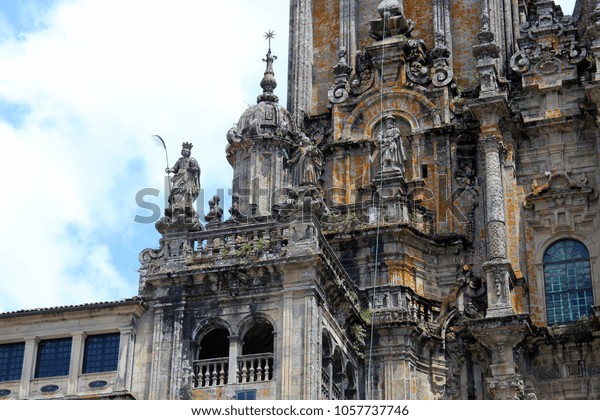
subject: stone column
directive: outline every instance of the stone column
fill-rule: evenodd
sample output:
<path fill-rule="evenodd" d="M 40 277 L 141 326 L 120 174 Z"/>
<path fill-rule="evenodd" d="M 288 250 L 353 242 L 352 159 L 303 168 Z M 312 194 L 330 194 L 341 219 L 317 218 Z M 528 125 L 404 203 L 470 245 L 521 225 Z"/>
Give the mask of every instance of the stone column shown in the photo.
<path fill-rule="evenodd" d="M 241 354 L 242 344 L 242 340 L 240 336 L 236 335 L 230 335 L 229 338 L 229 353 L 228 366 L 229 364 L 227 383 L 228 385 L 237 384 L 238 380 L 238 358 Z"/>
<path fill-rule="evenodd" d="M 506 224 L 504 201 L 504 189 L 502 183 L 500 156 L 500 136 L 495 134 L 485 136 L 480 139 L 485 157 L 485 168 L 486 228 L 487 260 L 483 266 L 486 278 L 488 301 L 487 317 L 513 315 L 510 299 L 510 265 L 507 259 Z"/>
<path fill-rule="evenodd" d="M 328 383 L 321 385 L 327 389 L 330 400 L 333 392 L 332 382 L 333 384 L 333 356 L 329 355 L 322 358 L 322 369 L 327 375 L 329 379 Z M 322 374 L 321 377 L 322 379 Z"/>
<path fill-rule="evenodd" d="M 485 162 L 486 168 L 485 172 L 486 178 L 485 184 L 486 202 L 486 216 L 487 250 L 488 260 L 502 259 L 506 259 L 506 240 L 505 225 L 504 192 L 502 183 L 500 159 L 500 142 L 499 137 L 494 135 L 481 138 L 481 142 L 485 156 Z"/>

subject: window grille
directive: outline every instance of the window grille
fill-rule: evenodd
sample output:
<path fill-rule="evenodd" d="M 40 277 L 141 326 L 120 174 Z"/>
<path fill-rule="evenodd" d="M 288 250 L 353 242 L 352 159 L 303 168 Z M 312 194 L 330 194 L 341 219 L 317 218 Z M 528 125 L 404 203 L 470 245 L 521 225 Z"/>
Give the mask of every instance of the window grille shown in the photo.
<path fill-rule="evenodd" d="M 72 343 L 72 339 L 70 338 L 65 338 L 40 341 L 38 349 L 35 373 L 35 378 L 41 378 L 57 376 L 65 376 L 69 374 L 70 359 Z"/>
<path fill-rule="evenodd" d="M 22 343 L 13 343 L 0 345 L 0 381 L 17 381 L 21 379 L 25 344 L 21 342 Z"/>
<path fill-rule="evenodd" d="M 581 242 L 569 239 L 559 241 L 550 246 L 546 251 L 543 258 L 547 319 L 548 325 L 571 323 L 583 317 L 591 315 L 591 309 L 593 302 L 591 272 L 588 250 Z"/>
<path fill-rule="evenodd" d="M 86 338 L 82 373 L 93 373 L 115 371 L 117 370 L 118 363 L 120 334 L 118 333 L 107 334 L 90 336 Z"/>

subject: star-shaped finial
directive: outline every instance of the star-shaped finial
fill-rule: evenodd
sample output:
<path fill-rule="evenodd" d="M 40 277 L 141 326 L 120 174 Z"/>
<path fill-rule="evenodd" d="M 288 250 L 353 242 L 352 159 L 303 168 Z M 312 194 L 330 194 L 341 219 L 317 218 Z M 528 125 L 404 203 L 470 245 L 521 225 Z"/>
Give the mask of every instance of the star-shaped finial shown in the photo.
<path fill-rule="evenodd" d="M 270 30 L 266 32 L 264 36 L 268 41 L 269 45 L 269 51 L 271 48 L 271 39 L 273 39 L 275 35 L 275 32 L 271 30 Z"/>

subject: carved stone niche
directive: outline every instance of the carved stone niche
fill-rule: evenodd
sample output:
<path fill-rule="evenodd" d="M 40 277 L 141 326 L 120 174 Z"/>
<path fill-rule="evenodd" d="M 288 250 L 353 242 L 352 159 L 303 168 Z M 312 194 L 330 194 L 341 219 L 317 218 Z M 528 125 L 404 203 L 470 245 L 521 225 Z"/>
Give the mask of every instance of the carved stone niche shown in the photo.
<path fill-rule="evenodd" d="M 560 86 L 566 81 L 577 80 L 577 65 L 587 57 L 587 51 L 584 44 L 577 39 L 577 29 L 571 16 L 564 16 L 559 6 L 552 1 L 544 0 L 538 0 L 533 7 L 533 12 L 529 19 L 520 26 L 521 35 L 518 40 L 519 50 L 511 57 L 510 65 L 517 74 L 521 74 L 523 87 L 532 87 L 547 88 Z"/>
<path fill-rule="evenodd" d="M 572 179 L 564 173 L 552 174 L 548 178 L 539 180 L 534 178 L 530 192 L 526 197 L 523 204 L 525 209 L 530 211 L 525 214 L 530 227 L 546 229 L 550 227 L 555 230 L 567 227 L 572 230 L 576 230 L 575 224 L 580 223 L 591 222 L 596 215 L 589 210 L 589 202 L 598 199 L 598 192 L 589 185 L 586 175 L 582 172 Z"/>
<path fill-rule="evenodd" d="M 387 113 L 383 118 L 374 123 L 371 133 L 371 138 L 374 146 L 372 149 L 374 154 L 372 162 L 376 162 L 373 167 L 372 179 L 376 182 L 383 180 L 401 179 L 405 180 L 410 179 L 409 172 L 411 168 L 412 154 L 410 140 L 411 126 L 402 116 L 394 113 Z M 393 196 L 399 191 L 395 189 L 394 191 L 380 192 L 383 196 Z"/>

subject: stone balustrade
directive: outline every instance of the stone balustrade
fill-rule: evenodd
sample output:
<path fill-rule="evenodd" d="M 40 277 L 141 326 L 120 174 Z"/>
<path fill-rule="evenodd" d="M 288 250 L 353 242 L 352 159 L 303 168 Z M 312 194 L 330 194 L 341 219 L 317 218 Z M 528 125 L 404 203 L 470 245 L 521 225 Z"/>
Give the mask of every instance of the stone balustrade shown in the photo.
<path fill-rule="evenodd" d="M 285 255 L 285 249 L 288 243 L 289 225 L 275 222 L 250 225 L 237 225 L 233 227 L 216 229 L 192 233 L 191 238 L 194 258 L 199 259 L 232 258 L 241 258 L 250 257 L 257 258 L 270 256 L 277 257 Z"/>
<path fill-rule="evenodd" d="M 273 353 L 263 353 L 261 354 L 255 354 L 238 357 L 238 370 L 237 374 L 238 382 L 243 384 L 247 383 L 262 382 L 273 380 Z"/>
<path fill-rule="evenodd" d="M 242 384 L 273 381 L 273 353 L 262 353 L 258 354 L 246 355 L 238 357 L 236 375 L 236 382 Z M 227 385 L 227 381 L 229 370 L 229 359 L 226 357 L 209 359 L 197 360 L 193 362 L 193 388 L 203 388 Z"/>
<path fill-rule="evenodd" d="M 416 294 L 408 287 L 401 286 L 393 288 L 378 288 L 375 293 L 375 299 L 369 296 L 369 302 L 375 302 L 374 309 L 372 306 L 373 316 L 373 320 L 375 324 L 380 324 L 406 322 L 414 322 L 427 325 L 433 327 L 437 326 L 437 319 L 440 313 L 440 306 L 439 302 L 427 299 Z M 372 295 L 373 291 L 368 292 Z"/>
<path fill-rule="evenodd" d="M 193 361 L 193 388 L 200 388 L 223 385 L 227 384 L 228 370 L 228 357 L 218 358 L 199 360 Z"/>

